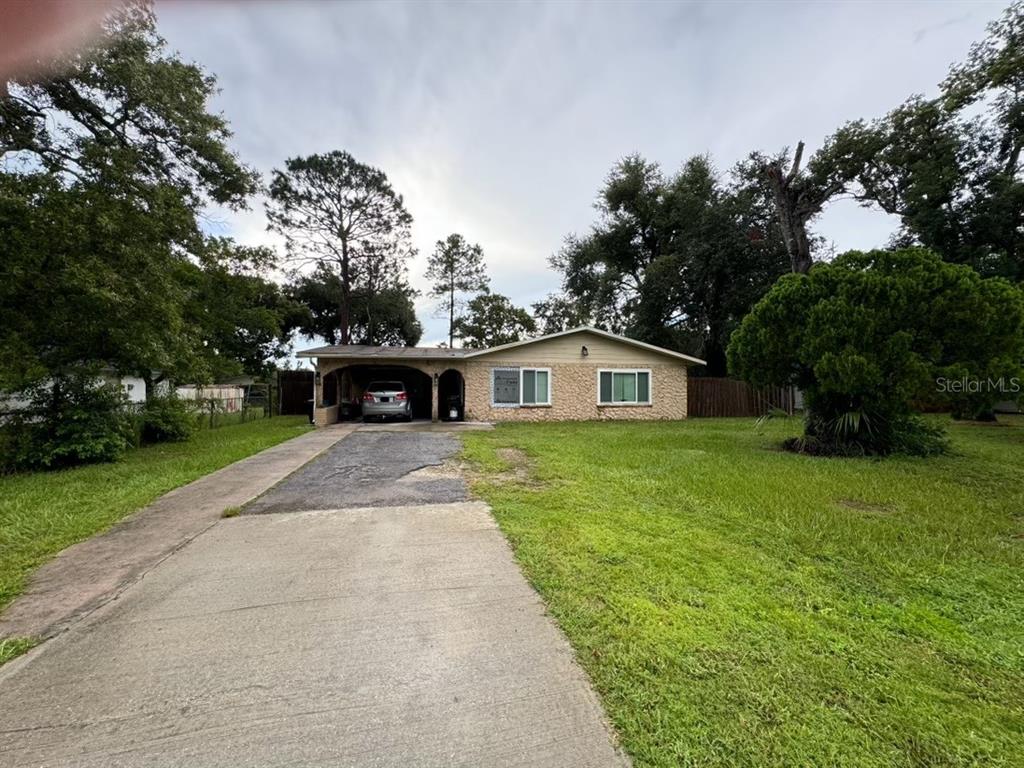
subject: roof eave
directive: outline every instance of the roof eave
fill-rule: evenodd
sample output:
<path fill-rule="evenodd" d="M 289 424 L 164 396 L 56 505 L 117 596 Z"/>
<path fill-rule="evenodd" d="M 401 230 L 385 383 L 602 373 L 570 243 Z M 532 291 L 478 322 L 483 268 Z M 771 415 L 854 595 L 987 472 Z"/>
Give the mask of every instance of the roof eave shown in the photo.
<path fill-rule="evenodd" d="M 622 336 L 590 326 L 581 326 L 571 329 L 530 339 L 478 350 L 469 351 L 464 354 L 447 356 L 435 355 L 398 355 L 394 357 L 409 360 L 459 360 L 477 357 L 520 347 L 546 340 L 579 333 L 587 332 L 660 355 L 684 361 L 693 365 L 707 365 L 706 361 L 695 357 Z M 369 360 L 378 359 L 394 359 L 387 356 L 351 355 L 336 352 L 328 347 L 322 347 L 296 352 L 296 358 L 343 357 L 351 357 Z"/>
<path fill-rule="evenodd" d="M 546 340 L 583 332 L 588 332 L 632 346 L 665 356 L 683 360 L 694 365 L 706 365 L 706 361 L 684 354 L 622 336 L 590 326 L 581 326 L 571 329 L 530 339 L 475 351 L 464 356 L 470 358 L 519 347 Z"/>
<path fill-rule="evenodd" d="M 296 358 L 315 358 L 324 357 L 345 358 L 367 360 L 373 360 L 377 359 L 388 360 L 402 359 L 407 360 L 455 360 L 462 359 L 465 355 L 398 354 L 391 355 L 387 354 L 359 354 L 340 352 L 326 347 L 300 351 L 295 353 Z"/>

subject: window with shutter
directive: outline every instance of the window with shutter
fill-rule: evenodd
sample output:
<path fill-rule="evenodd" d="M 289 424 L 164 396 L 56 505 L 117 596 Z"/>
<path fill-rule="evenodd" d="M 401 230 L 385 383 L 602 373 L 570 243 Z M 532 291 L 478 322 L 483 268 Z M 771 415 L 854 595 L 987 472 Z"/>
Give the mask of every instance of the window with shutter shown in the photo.
<path fill-rule="evenodd" d="M 492 369 L 492 401 L 494 405 L 501 405 L 510 406 L 519 404 L 520 390 L 519 370 L 514 368 Z"/>

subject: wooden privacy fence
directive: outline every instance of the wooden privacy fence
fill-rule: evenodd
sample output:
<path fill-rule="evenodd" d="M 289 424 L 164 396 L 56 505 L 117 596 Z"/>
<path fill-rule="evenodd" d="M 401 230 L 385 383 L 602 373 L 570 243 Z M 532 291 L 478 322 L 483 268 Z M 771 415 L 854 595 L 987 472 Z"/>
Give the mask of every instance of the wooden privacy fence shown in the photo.
<path fill-rule="evenodd" d="M 692 377 L 688 379 L 687 402 L 687 414 L 691 417 L 757 417 L 763 415 L 773 409 L 779 409 L 791 415 L 794 411 L 794 391 L 790 388 L 771 387 L 765 388 L 756 388 L 742 381 L 725 378 L 703 377 Z"/>
<path fill-rule="evenodd" d="M 281 415 L 307 415 L 311 413 L 311 401 L 313 397 L 314 379 L 314 371 L 307 369 L 298 370 L 281 370 L 277 372 L 277 383 L 278 389 L 277 412 Z"/>

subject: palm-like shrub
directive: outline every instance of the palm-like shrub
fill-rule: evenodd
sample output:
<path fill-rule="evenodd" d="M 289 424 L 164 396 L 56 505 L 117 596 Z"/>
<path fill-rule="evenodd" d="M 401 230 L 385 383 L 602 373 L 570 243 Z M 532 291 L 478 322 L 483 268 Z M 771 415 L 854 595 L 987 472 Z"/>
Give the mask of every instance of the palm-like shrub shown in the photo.
<path fill-rule="evenodd" d="M 756 385 L 795 386 L 804 392 L 806 412 L 805 435 L 790 446 L 807 452 L 845 455 L 903 453 L 928 454 L 943 450 L 942 434 L 913 416 L 909 405 L 914 398 L 934 394 L 943 380 L 967 378 L 986 382 L 1019 376 L 1024 355 L 1024 297 L 1019 289 L 1003 279 L 983 279 L 969 267 L 947 263 L 926 249 L 912 248 L 893 251 L 851 252 L 813 268 L 808 275 L 784 275 L 747 316 L 732 337 L 728 353 L 731 371 Z M 947 397 L 950 407 L 975 415 L 987 412 L 1002 395 L 995 387 L 985 386 L 974 392 Z"/>

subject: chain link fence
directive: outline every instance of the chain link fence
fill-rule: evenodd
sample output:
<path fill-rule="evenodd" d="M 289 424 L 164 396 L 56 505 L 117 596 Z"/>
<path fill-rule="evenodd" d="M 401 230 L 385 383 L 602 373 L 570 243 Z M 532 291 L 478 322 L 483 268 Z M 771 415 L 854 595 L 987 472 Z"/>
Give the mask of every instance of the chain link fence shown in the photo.
<path fill-rule="evenodd" d="M 190 399 L 200 428 L 216 428 L 233 424 L 238 424 L 270 417 L 272 413 L 272 401 L 269 384 L 253 384 L 242 388 L 245 394 L 229 397 L 205 397 L 199 392 L 196 397 Z"/>

